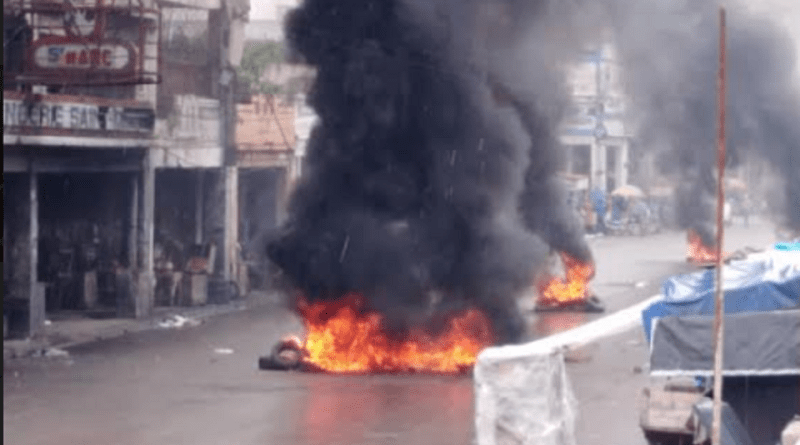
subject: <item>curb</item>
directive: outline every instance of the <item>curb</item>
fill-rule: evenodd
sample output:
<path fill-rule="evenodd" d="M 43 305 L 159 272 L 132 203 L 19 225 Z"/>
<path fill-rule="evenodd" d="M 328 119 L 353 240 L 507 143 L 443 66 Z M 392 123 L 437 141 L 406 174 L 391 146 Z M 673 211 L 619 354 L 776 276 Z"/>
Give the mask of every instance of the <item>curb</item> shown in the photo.
<path fill-rule="evenodd" d="M 217 316 L 238 312 L 270 304 L 281 304 L 275 293 L 266 293 L 258 297 L 251 297 L 234 301 L 224 305 L 211 305 L 199 307 L 179 307 L 159 308 L 159 311 L 145 318 L 137 319 L 119 318 L 116 325 L 101 327 L 95 331 L 87 330 L 71 337 L 67 334 L 59 333 L 57 329 L 38 338 L 29 338 L 21 340 L 3 340 L 3 360 L 44 356 L 47 350 L 67 349 L 97 341 L 117 338 L 129 334 L 148 331 L 178 329 L 162 327 L 158 324 L 177 315 L 202 322 Z"/>

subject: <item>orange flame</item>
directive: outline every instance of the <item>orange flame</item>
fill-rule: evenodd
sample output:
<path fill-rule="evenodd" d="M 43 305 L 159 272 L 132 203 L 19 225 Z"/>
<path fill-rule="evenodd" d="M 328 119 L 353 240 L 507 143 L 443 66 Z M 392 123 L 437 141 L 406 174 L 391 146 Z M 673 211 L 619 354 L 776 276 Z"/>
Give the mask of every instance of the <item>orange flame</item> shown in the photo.
<path fill-rule="evenodd" d="M 404 340 L 395 340 L 387 336 L 381 329 L 382 315 L 376 312 L 362 311 L 363 295 L 349 294 L 336 301 L 307 303 L 302 301 L 297 307 L 303 318 L 307 334 L 304 346 L 306 355 L 303 360 L 329 372 L 423 372 L 452 373 L 459 372 L 473 365 L 479 352 L 484 348 L 494 343 L 489 320 L 483 313 L 473 308 L 456 314 L 449 319 L 447 327 L 440 334 L 433 336 L 415 327 Z"/>
<path fill-rule="evenodd" d="M 588 287 L 588 282 L 594 275 L 595 270 L 593 264 L 589 263 L 583 263 L 567 254 L 562 252 L 561 257 L 565 270 L 566 278 L 558 277 L 551 277 L 539 286 L 540 295 L 538 304 L 544 306 L 554 306 L 565 305 L 586 300 L 590 295 Z"/>
<path fill-rule="evenodd" d="M 695 231 L 690 229 L 687 233 L 688 242 L 687 251 L 687 261 L 691 263 L 707 263 L 716 262 L 717 257 L 715 249 L 704 244 L 699 234 Z"/>

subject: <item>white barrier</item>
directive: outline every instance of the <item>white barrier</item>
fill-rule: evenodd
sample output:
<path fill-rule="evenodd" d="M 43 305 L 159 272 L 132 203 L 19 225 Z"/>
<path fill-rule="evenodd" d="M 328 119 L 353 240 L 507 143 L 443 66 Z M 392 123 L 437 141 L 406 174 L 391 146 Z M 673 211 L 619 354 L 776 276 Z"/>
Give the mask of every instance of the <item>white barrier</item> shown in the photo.
<path fill-rule="evenodd" d="M 553 335 L 527 344 L 488 348 L 479 355 L 474 369 L 476 438 L 478 445 L 575 445 L 575 422 L 577 411 L 577 404 L 571 390 L 565 367 L 563 352 L 569 349 L 579 347 L 609 336 L 624 332 L 640 324 L 642 310 L 661 297 L 655 296 L 638 304 L 572 330 Z"/>

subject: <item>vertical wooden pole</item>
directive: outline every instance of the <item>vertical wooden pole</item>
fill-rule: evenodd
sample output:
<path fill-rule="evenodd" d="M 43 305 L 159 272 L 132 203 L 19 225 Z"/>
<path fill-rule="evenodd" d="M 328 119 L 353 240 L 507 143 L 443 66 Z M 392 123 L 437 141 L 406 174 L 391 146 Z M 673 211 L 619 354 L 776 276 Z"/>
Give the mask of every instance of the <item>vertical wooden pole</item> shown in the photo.
<path fill-rule="evenodd" d="M 718 132 L 717 136 L 718 150 L 717 220 L 716 259 L 716 288 L 714 333 L 715 337 L 714 348 L 714 376 L 713 395 L 714 399 L 712 425 L 712 445 L 720 445 L 721 433 L 722 385 L 723 350 L 724 346 L 724 307 L 723 274 L 724 206 L 725 199 L 724 190 L 724 175 L 726 155 L 725 119 L 726 75 L 726 18 L 724 6 L 719 9 L 719 60 L 718 83 Z"/>

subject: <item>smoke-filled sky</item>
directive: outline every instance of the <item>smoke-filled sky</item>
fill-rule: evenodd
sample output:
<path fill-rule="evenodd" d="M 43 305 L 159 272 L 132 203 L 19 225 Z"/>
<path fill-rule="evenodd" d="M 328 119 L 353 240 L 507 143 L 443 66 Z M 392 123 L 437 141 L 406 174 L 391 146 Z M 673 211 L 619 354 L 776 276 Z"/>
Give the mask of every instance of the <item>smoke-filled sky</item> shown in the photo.
<path fill-rule="evenodd" d="M 631 117 L 638 122 L 637 144 L 644 149 L 659 150 L 662 167 L 679 172 L 682 179 L 679 189 L 679 221 L 683 226 L 696 229 L 710 246 L 713 229 L 715 178 L 715 150 L 717 97 L 718 17 L 717 1 L 666 1 L 634 2 L 638 6 L 630 7 L 631 0 L 608 0 L 603 13 L 611 24 L 623 67 L 626 89 L 632 100 Z M 727 145 L 729 166 L 735 166 L 747 152 L 756 153 L 773 162 L 786 181 L 782 212 L 783 223 L 800 228 L 800 180 L 795 173 L 800 159 L 800 132 L 795 122 L 800 122 L 800 96 L 795 78 L 797 52 L 791 35 L 780 25 L 731 2 L 727 16 Z"/>
<path fill-rule="evenodd" d="M 713 206 L 700 205 L 713 191 L 717 13 L 716 2 L 705 0 L 550 0 L 307 0 L 289 16 L 286 33 L 293 51 L 318 71 L 308 99 L 321 119 L 308 144 L 305 171 L 291 202 L 289 220 L 281 236 L 270 243 L 269 256 L 309 299 L 334 299 L 354 290 L 366 295 L 368 307 L 386 314 L 388 330 L 401 335 L 407 326 L 429 320 L 431 295 L 441 298 L 440 312 L 477 304 L 491 316 L 500 342 L 520 340 L 523 327 L 513 299 L 530 286 L 549 248 L 592 261 L 578 223 L 571 218 L 554 176 L 560 159 L 554 132 L 569 97 L 563 84 L 565 66 L 577 59 L 579 53 L 611 36 L 619 52 L 640 146 L 669 152 L 665 159 L 684 175 L 682 223 L 708 236 Z M 769 22 L 732 10 L 729 16 L 729 117 L 731 162 L 735 164 L 740 150 L 757 150 L 791 178 L 798 161 L 800 102 L 793 84 L 795 50 L 789 35 Z M 789 181 L 785 217 L 800 226 L 800 176 Z"/>

